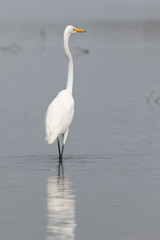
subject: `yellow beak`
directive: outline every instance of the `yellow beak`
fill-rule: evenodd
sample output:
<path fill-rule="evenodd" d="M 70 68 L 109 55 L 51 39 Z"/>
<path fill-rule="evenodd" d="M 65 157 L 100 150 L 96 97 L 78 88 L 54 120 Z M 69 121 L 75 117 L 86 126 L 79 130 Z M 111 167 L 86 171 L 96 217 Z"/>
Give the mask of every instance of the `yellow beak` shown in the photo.
<path fill-rule="evenodd" d="M 80 33 L 87 32 L 85 30 L 76 28 L 76 30 L 75 28 L 76 32 Z"/>

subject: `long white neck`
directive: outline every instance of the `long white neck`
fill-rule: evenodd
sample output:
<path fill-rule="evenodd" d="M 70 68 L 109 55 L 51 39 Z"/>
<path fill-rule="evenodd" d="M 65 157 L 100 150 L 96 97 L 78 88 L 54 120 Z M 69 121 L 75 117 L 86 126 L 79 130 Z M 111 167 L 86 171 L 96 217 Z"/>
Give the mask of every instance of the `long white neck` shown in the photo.
<path fill-rule="evenodd" d="M 68 75 L 66 89 L 72 96 L 73 84 L 73 61 L 71 53 L 69 49 L 68 41 L 70 36 L 71 35 L 67 32 L 64 32 L 64 48 L 65 54 L 67 58 L 68 62 Z"/>

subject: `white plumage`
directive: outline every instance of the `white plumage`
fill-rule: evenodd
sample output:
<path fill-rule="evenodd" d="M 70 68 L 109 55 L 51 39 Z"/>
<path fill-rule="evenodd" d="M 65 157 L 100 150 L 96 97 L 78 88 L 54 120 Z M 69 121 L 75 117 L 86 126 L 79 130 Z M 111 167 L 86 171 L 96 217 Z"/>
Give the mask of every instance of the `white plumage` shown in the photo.
<path fill-rule="evenodd" d="M 64 147 L 68 134 L 69 127 L 72 121 L 74 113 L 74 100 L 72 96 L 73 82 L 73 63 L 72 56 L 69 49 L 68 42 L 70 35 L 76 33 L 81 32 L 85 32 L 85 30 L 79 29 L 72 26 L 67 26 L 64 32 L 64 49 L 66 57 L 68 61 L 68 72 L 67 85 L 65 90 L 60 91 L 56 98 L 52 101 L 48 107 L 46 114 L 45 122 L 46 136 L 46 140 L 48 144 L 52 144 L 57 139 L 59 155 L 59 159 L 62 160 Z M 62 135 L 62 148 L 60 148 L 59 136 Z"/>
<path fill-rule="evenodd" d="M 68 129 L 72 121 L 74 113 L 74 100 L 71 94 L 66 90 L 62 90 L 53 101 L 52 101 L 47 110 L 46 117 L 46 141 L 50 144 L 51 144 L 56 140 L 59 135 L 63 135 Z M 65 145 L 66 138 L 65 141 L 63 142 Z"/>

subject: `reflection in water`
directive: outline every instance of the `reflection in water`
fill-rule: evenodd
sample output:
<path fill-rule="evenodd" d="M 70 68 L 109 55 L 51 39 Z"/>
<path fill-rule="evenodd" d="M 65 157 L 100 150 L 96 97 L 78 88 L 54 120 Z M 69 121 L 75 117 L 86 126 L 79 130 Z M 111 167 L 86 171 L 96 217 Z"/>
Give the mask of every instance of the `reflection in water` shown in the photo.
<path fill-rule="evenodd" d="M 73 191 L 71 187 L 71 182 L 69 182 L 67 178 L 64 174 L 64 169 L 62 163 L 59 163 L 57 171 L 57 177 L 53 176 L 52 176 L 48 178 L 47 191 L 47 205 L 48 215 L 47 236 L 47 240 L 56 240 L 65 239 L 74 240 L 75 238 L 75 229 L 76 225 L 75 220 L 75 196 Z"/>

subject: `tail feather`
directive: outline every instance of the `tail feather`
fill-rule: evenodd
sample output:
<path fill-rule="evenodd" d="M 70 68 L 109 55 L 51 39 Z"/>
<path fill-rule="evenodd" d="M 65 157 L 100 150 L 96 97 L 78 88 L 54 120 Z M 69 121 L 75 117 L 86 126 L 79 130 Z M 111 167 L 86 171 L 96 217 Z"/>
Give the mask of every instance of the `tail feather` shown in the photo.
<path fill-rule="evenodd" d="M 59 134 L 57 133 L 59 132 L 55 132 L 53 133 L 48 136 L 46 134 L 46 138 L 45 139 L 48 143 L 49 144 L 55 143 L 54 142 L 57 138 Z"/>

